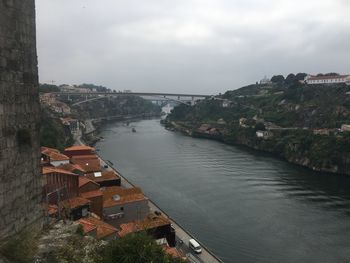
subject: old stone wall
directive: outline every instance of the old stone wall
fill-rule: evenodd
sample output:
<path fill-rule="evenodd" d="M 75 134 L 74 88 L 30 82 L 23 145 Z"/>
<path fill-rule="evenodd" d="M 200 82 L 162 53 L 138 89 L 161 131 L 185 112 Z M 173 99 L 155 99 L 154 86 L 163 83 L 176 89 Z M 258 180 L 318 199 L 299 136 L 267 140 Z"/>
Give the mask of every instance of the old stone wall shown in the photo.
<path fill-rule="evenodd" d="M 34 0 L 0 0 L 0 239 L 10 236 L 30 225 L 41 225 L 42 212 L 40 204 L 41 199 L 42 183 L 40 175 L 40 153 L 39 132 L 40 110 L 38 94 L 38 80 L 35 23 L 35 9 Z"/>

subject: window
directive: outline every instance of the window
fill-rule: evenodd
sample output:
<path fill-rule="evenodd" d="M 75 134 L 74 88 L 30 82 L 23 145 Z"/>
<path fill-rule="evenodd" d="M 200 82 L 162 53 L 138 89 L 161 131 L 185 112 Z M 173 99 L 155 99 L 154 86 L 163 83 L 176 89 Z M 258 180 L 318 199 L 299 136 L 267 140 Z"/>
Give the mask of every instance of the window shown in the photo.
<path fill-rule="evenodd" d="M 87 208 L 83 208 L 82 211 L 82 217 L 84 217 L 88 215 L 88 209 Z"/>

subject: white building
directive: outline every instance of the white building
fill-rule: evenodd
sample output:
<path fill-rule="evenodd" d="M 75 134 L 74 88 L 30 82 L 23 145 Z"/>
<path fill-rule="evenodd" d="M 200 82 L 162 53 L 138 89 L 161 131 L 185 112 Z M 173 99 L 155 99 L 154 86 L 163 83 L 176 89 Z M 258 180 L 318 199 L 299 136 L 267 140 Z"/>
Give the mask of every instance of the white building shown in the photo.
<path fill-rule="evenodd" d="M 264 77 L 264 78 L 260 80 L 260 83 L 261 85 L 272 84 L 271 80 L 265 76 Z"/>
<path fill-rule="evenodd" d="M 350 85 L 350 75 L 346 75 L 328 76 L 315 76 L 309 75 L 305 77 L 304 81 L 308 84 L 330 84 L 345 83 L 348 85 Z"/>
<path fill-rule="evenodd" d="M 345 131 L 350 132 L 350 125 L 346 124 L 343 124 L 341 127 L 341 131 Z"/>

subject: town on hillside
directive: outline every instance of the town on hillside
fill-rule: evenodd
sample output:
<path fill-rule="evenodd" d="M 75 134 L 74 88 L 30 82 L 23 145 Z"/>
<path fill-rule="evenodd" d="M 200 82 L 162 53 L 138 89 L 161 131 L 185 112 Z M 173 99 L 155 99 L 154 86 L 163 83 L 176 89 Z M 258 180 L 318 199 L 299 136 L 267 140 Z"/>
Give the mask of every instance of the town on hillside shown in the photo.
<path fill-rule="evenodd" d="M 63 153 L 56 149 L 47 147 L 41 147 L 41 156 L 42 176 L 44 180 L 43 197 L 47 223 L 53 224 L 59 220 L 73 220 L 82 226 L 84 234 L 93 236 L 98 239 L 113 240 L 124 237 L 128 234 L 145 231 L 155 239 L 164 249 L 168 253 L 172 256 L 186 259 L 186 255 L 175 248 L 175 230 L 169 219 L 158 210 L 151 210 L 148 199 L 139 187 L 135 187 L 123 179 L 120 174 L 109 165 L 100 159 L 93 147 L 82 145 L 76 145 L 66 148 Z"/>

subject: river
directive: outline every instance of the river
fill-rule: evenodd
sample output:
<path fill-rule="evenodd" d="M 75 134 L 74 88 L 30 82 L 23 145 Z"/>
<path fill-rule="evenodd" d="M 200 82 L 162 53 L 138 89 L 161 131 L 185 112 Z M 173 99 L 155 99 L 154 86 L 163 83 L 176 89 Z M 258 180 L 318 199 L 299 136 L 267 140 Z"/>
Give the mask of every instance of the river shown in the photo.
<path fill-rule="evenodd" d="M 141 187 L 146 194 L 173 218 L 217 255 L 225 262 L 265 262 L 274 263 L 289 262 L 294 263 L 309 262 L 350 262 L 350 178 L 346 177 L 316 173 L 300 167 L 292 165 L 268 155 L 243 148 L 227 145 L 211 140 L 191 138 L 164 129 L 156 119 L 133 122 L 128 126 L 121 123 L 108 124 L 101 133 L 105 140 L 98 143 L 96 147 L 103 158 L 112 161 L 117 169 L 132 182 Z M 131 131 L 132 127 L 136 129 L 136 134 Z"/>

